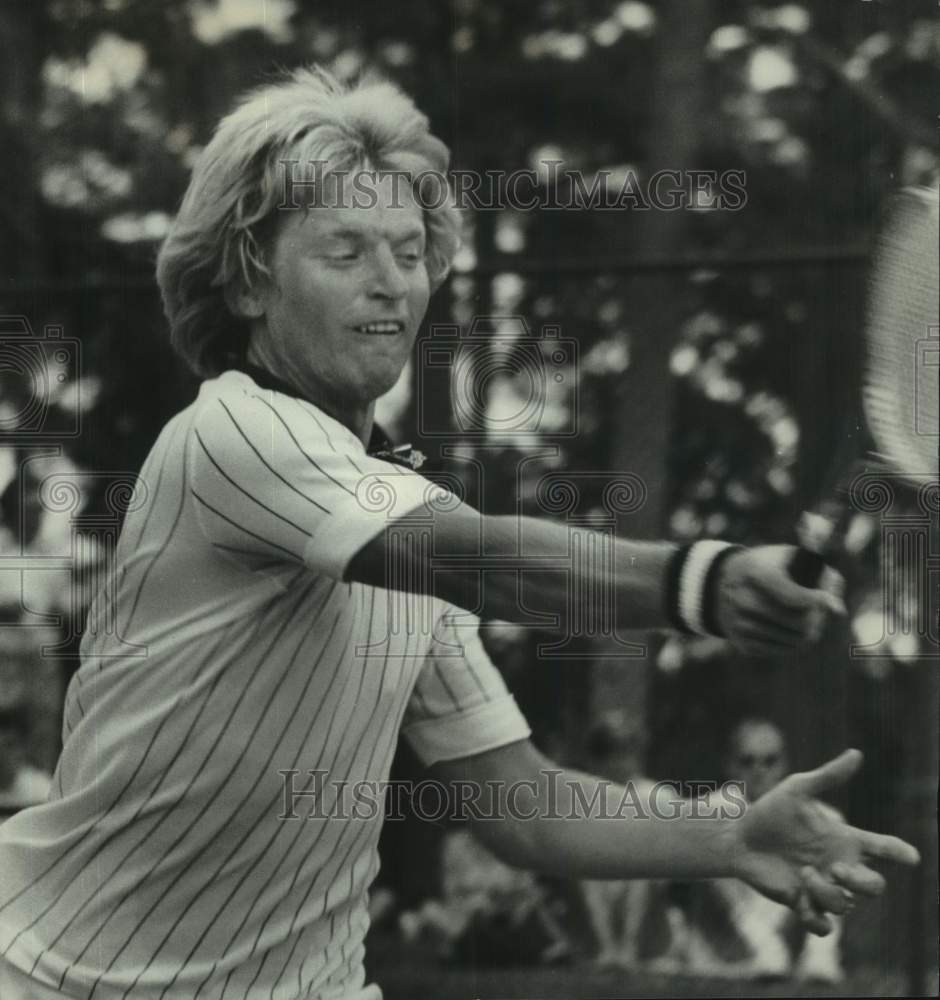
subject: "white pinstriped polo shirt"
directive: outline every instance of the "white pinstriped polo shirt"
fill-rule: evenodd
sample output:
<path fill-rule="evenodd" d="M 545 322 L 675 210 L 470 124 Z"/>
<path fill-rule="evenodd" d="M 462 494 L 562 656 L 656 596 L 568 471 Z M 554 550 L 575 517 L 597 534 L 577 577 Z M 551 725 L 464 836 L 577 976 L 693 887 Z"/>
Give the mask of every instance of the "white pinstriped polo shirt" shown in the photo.
<path fill-rule="evenodd" d="M 0 829 L 0 957 L 44 985 L 81 1000 L 128 998 L 231 1000 L 374 997 L 362 969 L 368 886 L 376 874 L 381 815 L 338 818 L 330 807 L 336 781 L 386 780 L 400 730 L 426 763 L 472 755 L 528 736 L 528 726 L 477 639 L 477 619 L 432 598 L 393 615 L 401 595 L 342 580 L 349 559 L 393 517 L 418 507 L 431 485 L 417 474 L 369 456 L 352 432 L 304 400 L 260 387 L 243 372 L 230 371 L 203 384 L 198 399 L 166 426 L 140 473 L 147 498 L 128 515 L 119 543 L 112 586 L 101 591 L 89 614 L 80 667 L 68 690 L 63 727 L 64 747 L 48 802 L 18 814 Z M 299 820 L 284 820 L 284 771 L 294 770 L 301 789 L 311 771 L 327 772 L 318 808 L 298 798 Z M 373 509 L 376 488 L 395 499 L 391 511 Z"/>

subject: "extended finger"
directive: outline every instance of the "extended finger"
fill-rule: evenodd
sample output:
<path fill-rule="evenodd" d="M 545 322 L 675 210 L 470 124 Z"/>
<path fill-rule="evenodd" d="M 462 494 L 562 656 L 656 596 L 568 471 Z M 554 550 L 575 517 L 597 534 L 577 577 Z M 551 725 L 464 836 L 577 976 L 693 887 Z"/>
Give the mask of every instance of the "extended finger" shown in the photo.
<path fill-rule="evenodd" d="M 813 589 L 800 586 L 782 570 L 769 573 L 754 573 L 749 577 L 749 581 L 765 600 L 778 607 L 792 612 L 803 613 L 820 603 L 819 592 Z"/>
<path fill-rule="evenodd" d="M 858 770 L 864 759 L 860 750 L 848 749 L 837 757 L 811 771 L 791 775 L 789 780 L 796 791 L 806 795 L 815 797 L 848 781 Z M 866 835 L 868 831 L 858 831 Z"/>
<path fill-rule="evenodd" d="M 876 896 L 882 894 L 887 882 L 881 874 L 861 863 L 851 864 L 844 862 L 835 862 L 830 869 L 830 873 L 833 879 L 841 886 L 848 891 L 869 896 Z"/>
<path fill-rule="evenodd" d="M 806 892 L 800 892 L 795 905 L 794 909 L 801 924 L 809 931 L 817 936 L 827 936 L 831 930 L 831 925 L 825 913 L 821 913 L 816 910 Z"/>
<path fill-rule="evenodd" d="M 735 609 L 740 620 L 765 631 L 776 639 L 790 646 L 801 644 L 816 638 L 820 635 L 828 619 L 828 613 L 819 607 L 807 609 L 794 610 L 764 599 L 759 594 L 743 597 L 739 600 Z"/>
<path fill-rule="evenodd" d="M 845 590 L 845 580 L 841 573 L 840 573 L 832 567 L 827 565 L 824 568 L 818 583 L 818 588 L 840 599 L 844 598 Z"/>
<path fill-rule="evenodd" d="M 771 575 L 754 575 L 750 581 L 759 593 L 780 612 L 792 614 L 804 614 L 812 609 L 822 609 L 841 616 L 846 615 L 846 609 L 843 599 L 837 594 L 823 589 L 802 587 L 783 573 Z"/>
<path fill-rule="evenodd" d="M 868 856 L 896 863 L 908 865 L 917 865 L 920 861 L 920 855 L 916 848 L 898 837 L 876 833 L 858 828 L 851 829 L 862 851 Z"/>
<path fill-rule="evenodd" d="M 806 615 L 786 615 L 774 616 L 768 613 L 766 608 L 746 605 L 739 609 L 741 627 L 761 636 L 768 641 L 790 646 L 804 641 L 808 630 L 809 623 Z"/>
<path fill-rule="evenodd" d="M 826 879 L 815 868 L 807 867 L 802 870 L 801 877 L 804 890 L 815 910 L 840 914 L 844 913 L 849 907 L 851 897 L 842 887 Z"/>

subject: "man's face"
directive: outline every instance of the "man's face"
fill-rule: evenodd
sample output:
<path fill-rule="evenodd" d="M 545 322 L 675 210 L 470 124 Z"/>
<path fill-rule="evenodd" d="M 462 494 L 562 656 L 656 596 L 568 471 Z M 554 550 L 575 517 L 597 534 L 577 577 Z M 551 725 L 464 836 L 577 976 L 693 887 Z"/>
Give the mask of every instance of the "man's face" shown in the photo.
<path fill-rule="evenodd" d="M 779 783 L 786 775 L 788 766 L 785 745 L 782 735 L 776 727 L 768 724 L 761 723 L 741 726 L 736 736 L 728 769 L 728 779 L 735 781 L 743 781 L 746 798 L 752 802 L 764 795 Z"/>
<path fill-rule="evenodd" d="M 279 375 L 335 409 L 367 406 L 395 384 L 408 358 L 429 300 L 429 284 L 425 260 L 425 229 L 422 212 L 408 186 L 375 179 L 368 171 L 348 176 L 329 191 L 330 206 L 284 212 L 268 258 L 273 280 L 257 293 L 263 315 L 254 325 L 253 339 L 264 344 L 265 355 L 276 363 Z"/>

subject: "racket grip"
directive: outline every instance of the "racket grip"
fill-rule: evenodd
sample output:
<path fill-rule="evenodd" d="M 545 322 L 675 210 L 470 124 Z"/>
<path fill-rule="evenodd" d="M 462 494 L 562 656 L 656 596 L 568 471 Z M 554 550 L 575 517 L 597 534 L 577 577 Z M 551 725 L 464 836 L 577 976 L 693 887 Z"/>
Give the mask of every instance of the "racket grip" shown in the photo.
<path fill-rule="evenodd" d="M 806 512 L 802 517 L 798 529 L 799 546 L 788 567 L 789 574 L 794 581 L 801 586 L 812 589 L 818 587 L 827 565 L 827 559 L 836 526 L 832 520 L 819 514 Z"/>
<path fill-rule="evenodd" d="M 789 575 L 797 584 L 803 587 L 813 589 L 819 585 L 823 573 L 827 566 L 826 560 L 822 554 L 804 547 L 800 547 L 793 556 L 788 568 Z"/>

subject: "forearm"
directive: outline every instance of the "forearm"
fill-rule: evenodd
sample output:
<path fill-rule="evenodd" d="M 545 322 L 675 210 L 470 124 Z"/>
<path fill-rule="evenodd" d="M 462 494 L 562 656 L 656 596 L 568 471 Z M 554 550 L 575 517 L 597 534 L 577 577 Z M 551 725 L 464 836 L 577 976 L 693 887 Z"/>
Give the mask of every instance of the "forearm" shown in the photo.
<path fill-rule="evenodd" d="M 483 617 L 515 621 L 534 613 L 555 616 L 555 629 L 570 631 L 574 617 L 586 620 L 607 614 L 614 620 L 598 623 L 601 628 L 640 629 L 666 626 L 664 593 L 667 564 L 676 546 L 661 542 L 639 542 L 596 532 L 578 531 L 576 545 L 569 527 L 534 517 L 488 516 L 480 519 L 485 572 L 458 569 L 440 574 L 439 584 L 446 598 L 461 606 L 476 605 Z"/>
<path fill-rule="evenodd" d="M 566 634 L 671 627 L 728 638 L 739 650 L 758 655 L 778 655 L 818 636 L 827 615 L 846 613 L 840 598 L 824 591 L 801 587 L 789 576 L 794 550 L 787 546 L 767 546 L 741 550 L 722 542 L 704 540 L 681 549 L 670 543 L 615 539 L 611 534 L 530 517 L 484 516 L 465 503 L 445 510 L 427 508 L 390 523 L 389 529 L 374 536 L 349 562 L 345 578 L 381 588 L 431 595 L 487 618 L 500 618 Z"/>
<path fill-rule="evenodd" d="M 515 803 L 505 802 L 507 820 L 486 831 L 478 831 L 505 860 L 521 867 L 583 879 L 662 878 L 690 879 L 727 877 L 734 874 L 734 826 L 743 804 L 722 800 L 722 805 L 668 795 L 652 800 L 636 788 L 617 785 L 575 771 L 555 769 L 544 772 L 536 782 L 515 795 Z"/>
<path fill-rule="evenodd" d="M 885 879 L 864 863 L 869 856 L 914 865 L 920 859 L 915 849 L 894 837 L 857 830 L 840 821 L 815 797 L 845 781 L 862 763 L 859 751 L 848 751 L 815 771 L 791 775 L 746 809 L 739 789 L 732 785 L 708 801 L 639 797 L 640 785 L 624 788 L 554 766 L 526 738 L 470 757 L 438 762 L 431 771 L 437 778 L 460 789 L 459 800 L 476 836 L 496 855 L 516 866 L 583 879 L 664 878 L 681 879 L 738 877 L 776 901 L 797 908 L 804 925 L 816 933 L 827 933 L 828 923 L 816 910 L 845 913 L 850 893 L 879 894 Z"/>

